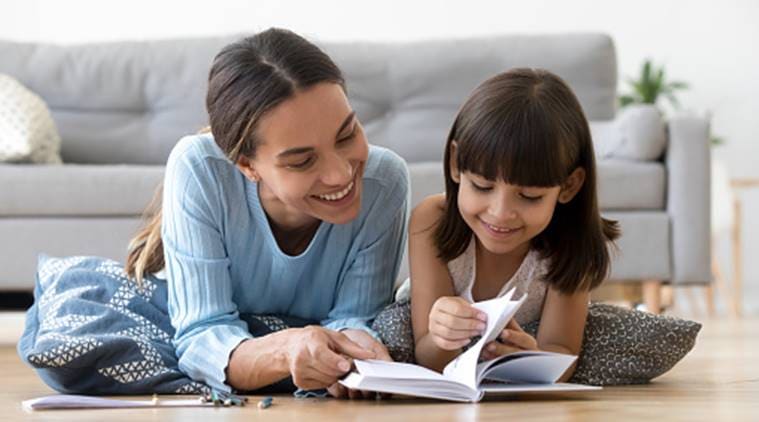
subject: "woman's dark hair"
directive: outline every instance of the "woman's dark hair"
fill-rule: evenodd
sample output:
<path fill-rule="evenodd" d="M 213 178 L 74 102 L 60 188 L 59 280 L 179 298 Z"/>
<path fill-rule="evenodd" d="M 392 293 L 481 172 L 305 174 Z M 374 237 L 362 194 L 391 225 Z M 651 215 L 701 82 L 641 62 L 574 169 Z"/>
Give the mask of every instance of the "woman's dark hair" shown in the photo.
<path fill-rule="evenodd" d="M 532 245 L 551 263 L 545 280 L 560 292 L 567 293 L 595 288 L 607 277 L 611 260 L 608 245 L 621 234 L 617 222 L 602 218 L 598 208 L 594 152 L 588 123 L 578 100 L 566 83 L 556 75 L 541 69 L 516 68 L 490 78 L 477 87 L 459 111 L 448 137 L 445 152 L 444 167 L 446 186 L 445 211 L 435 227 L 434 236 L 439 258 L 447 262 L 462 254 L 471 239 L 472 231 L 461 216 L 457 201 L 459 186 L 451 176 L 452 142 L 456 142 L 456 165 L 461 172 L 471 172 L 491 180 L 500 179 L 509 184 L 524 186 L 551 187 L 561 185 L 577 167 L 585 169 L 585 181 L 576 196 L 566 204 L 557 203 L 552 219 L 544 231 L 532 239 Z"/>
<path fill-rule="evenodd" d="M 338 84 L 345 90 L 344 79 L 340 70 L 330 58 L 316 46 L 293 32 L 282 29 L 273 28 L 227 45 L 217 54 L 210 69 L 206 103 L 211 131 L 215 141 L 233 163 L 241 157 L 253 158 L 260 141 L 256 135 L 256 127 L 265 114 L 300 91 L 322 82 Z M 144 274 L 160 271 L 164 266 L 163 246 L 160 236 L 161 210 L 159 193 L 146 212 L 149 221 L 130 243 L 126 266 L 127 273 L 141 282 Z"/>

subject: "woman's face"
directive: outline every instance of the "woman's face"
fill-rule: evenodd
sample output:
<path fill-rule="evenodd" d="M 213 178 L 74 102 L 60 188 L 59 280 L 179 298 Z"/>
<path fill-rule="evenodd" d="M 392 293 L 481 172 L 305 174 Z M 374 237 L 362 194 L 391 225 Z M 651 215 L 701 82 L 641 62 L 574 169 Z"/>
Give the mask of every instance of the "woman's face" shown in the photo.
<path fill-rule="evenodd" d="M 320 83 L 296 94 L 267 113 L 259 122 L 256 132 L 259 142 L 254 160 L 241 159 L 237 166 L 251 179 L 258 182 L 261 201 L 270 218 L 281 227 L 295 229 L 306 226 L 318 220 L 339 224 L 346 223 L 356 218 L 360 211 L 363 173 L 368 154 L 368 144 L 362 128 L 350 106 L 343 90 L 339 85 L 331 83 Z"/>

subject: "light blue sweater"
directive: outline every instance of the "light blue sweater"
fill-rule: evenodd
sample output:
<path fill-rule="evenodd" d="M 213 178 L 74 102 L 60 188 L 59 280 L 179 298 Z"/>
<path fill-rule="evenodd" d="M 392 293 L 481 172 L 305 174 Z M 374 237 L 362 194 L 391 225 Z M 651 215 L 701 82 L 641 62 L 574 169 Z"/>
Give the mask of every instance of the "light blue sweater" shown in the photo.
<path fill-rule="evenodd" d="M 162 230 L 169 298 L 169 313 L 176 332 L 174 337 L 180 369 L 194 379 L 218 389 L 229 391 L 225 374 L 231 352 L 241 341 L 252 337 L 238 313 L 287 315 L 315 321 L 330 329 L 359 328 L 377 336 L 368 326 L 379 311 L 391 301 L 393 284 L 398 272 L 404 246 L 408 211 L 408 172 L 403 159 L 387 149 L 371 146 L 364 173 L 360 215 L 348 224 L 338 225 L 322 222 L 307 249 L 298 256 L 288 256 L 278 247 L 259 199 L 256 184 L 250 181 L 227 159 L 209 134 L 184 137 L 173 149 L 167 163 L 164 185 Z"/>

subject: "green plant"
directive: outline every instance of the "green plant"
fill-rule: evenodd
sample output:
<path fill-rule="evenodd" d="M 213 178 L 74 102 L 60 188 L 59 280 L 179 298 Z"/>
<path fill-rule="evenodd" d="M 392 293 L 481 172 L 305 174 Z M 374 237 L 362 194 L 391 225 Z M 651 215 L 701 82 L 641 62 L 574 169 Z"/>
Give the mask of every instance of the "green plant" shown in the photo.
<path fill-rule="evenodd" d="M 662 97 L 667 98 L 674 108 L 679 108 L 679 102 L 676 97 L 676 92 L 685 89 L 689 87 L 687 83 L 679 81 L 667 81 L 665 77 L 665 70 L 663 66 L 659 67 L 655 66 L 650 59 L 646 59 L 643 64 L 638 79 L 628 78 L 627 81 L 631 88 L 632 92 L 619 97 L 620 106 L 624 107 L 631 104 L 652 104 L 656 105 L 658 100 Z"/>

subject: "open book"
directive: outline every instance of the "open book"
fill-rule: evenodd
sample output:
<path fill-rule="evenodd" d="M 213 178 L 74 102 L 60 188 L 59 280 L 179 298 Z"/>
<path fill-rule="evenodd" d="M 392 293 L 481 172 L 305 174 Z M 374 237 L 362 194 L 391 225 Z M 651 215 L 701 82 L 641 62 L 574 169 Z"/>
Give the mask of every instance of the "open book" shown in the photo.
<path fill-rule="evenodd" d="M 473 306 L 487 314 L 487 326 L 484 334 L 476 343 L 446 366 L 442 374 L 418 365 L 374 360 L 355 360 L 356 370 L 339 382 L 347 388 L 466 402 L 480 401 L 485 393 L 507 393 L 545 391 L 569 391 L 596 390 L 600 387 L 556 382 L 575 360 L 576 356 L 540 351 L 528 351 L 509 354 L 487 361 L 479 362 L 480 353 L 484 345 L 496 339 L 526 298 L 526 294 L 516 301 L 511 300 L 513 289 L 502 297 L 473 304 Z"/>

